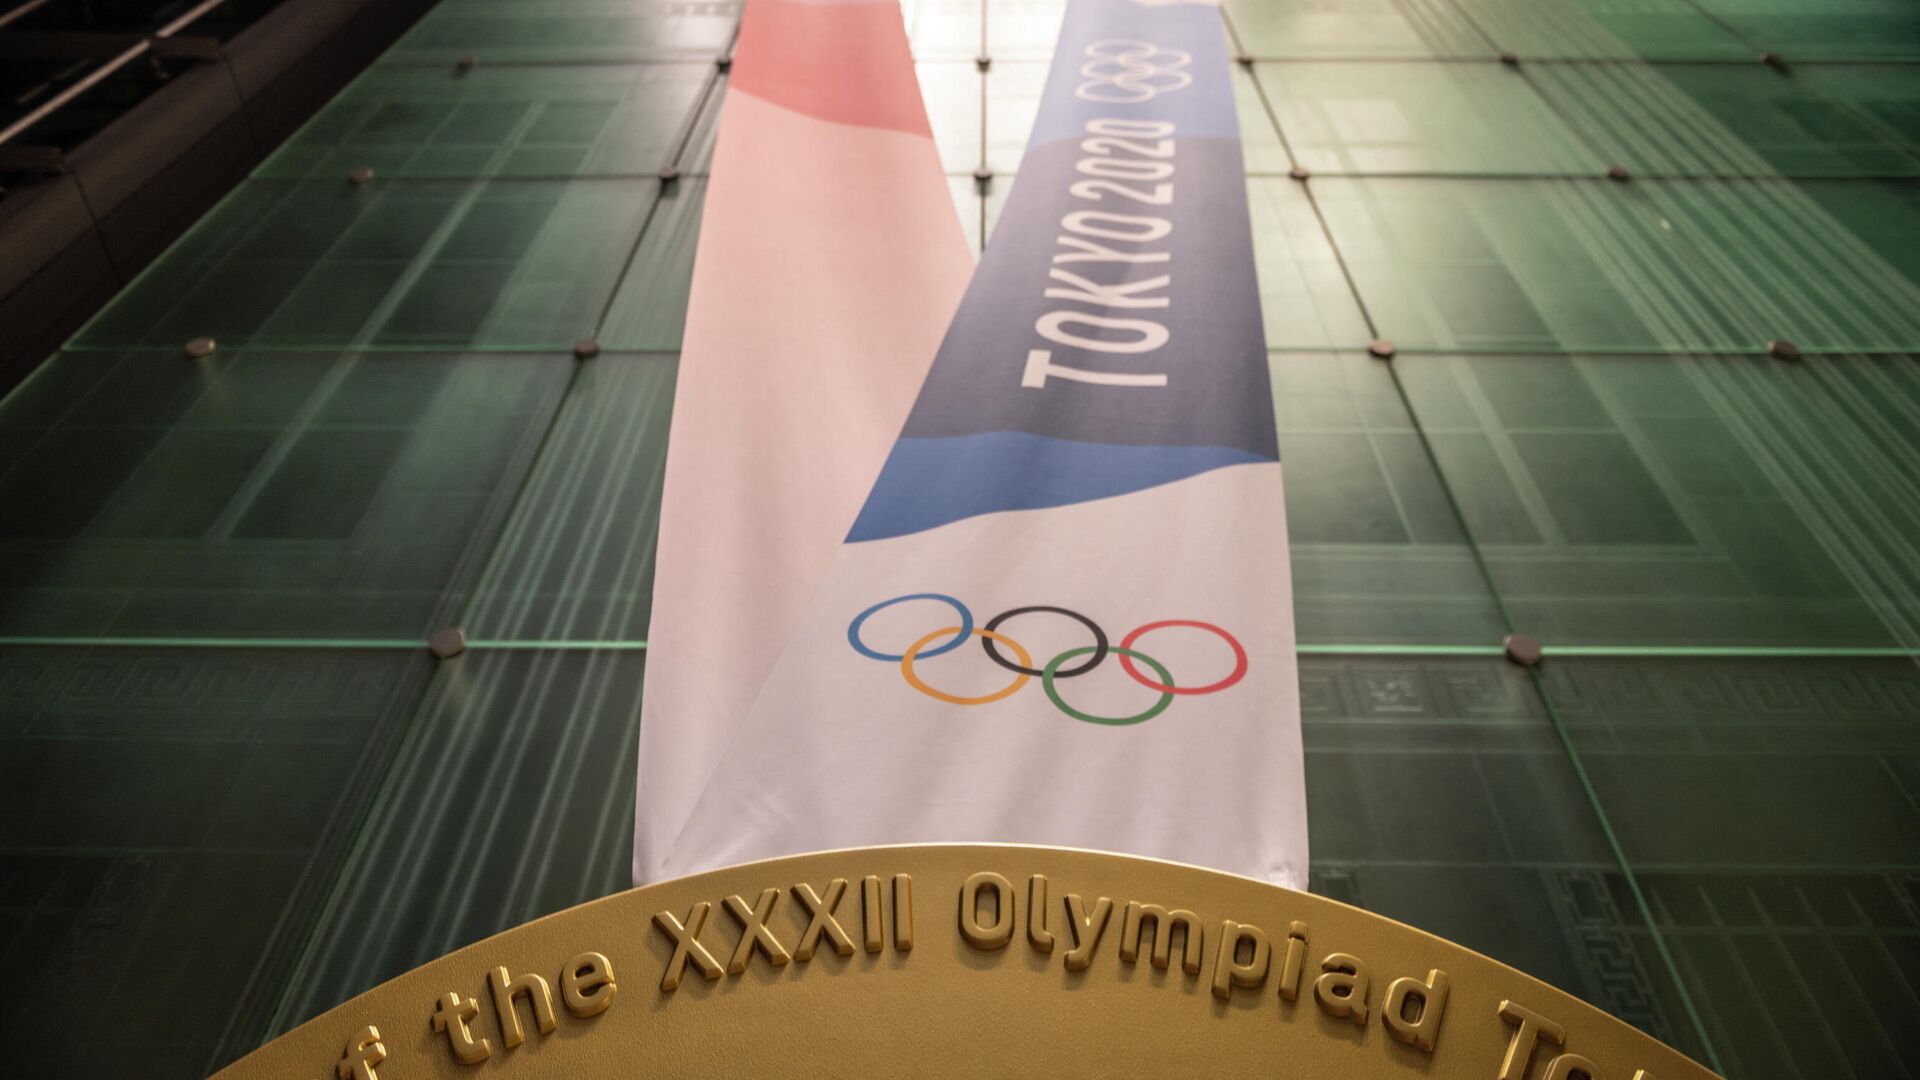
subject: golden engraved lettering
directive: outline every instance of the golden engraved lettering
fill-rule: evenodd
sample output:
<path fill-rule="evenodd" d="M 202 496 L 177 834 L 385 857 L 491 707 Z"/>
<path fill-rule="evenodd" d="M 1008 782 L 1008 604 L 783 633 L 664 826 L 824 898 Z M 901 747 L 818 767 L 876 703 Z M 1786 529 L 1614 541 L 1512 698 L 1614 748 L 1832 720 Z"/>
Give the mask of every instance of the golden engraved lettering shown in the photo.
<path fill-rule="evenodd" d="M 1015 920 L 1012 885 L 1004 876 L 988 871 L 972 874 L 963 884 L 960 895 L 959 921 L 962 938 L 975 948 L 990 951 L 1003 948 L 1010 942 Z M 994 920 L 990 925 L 979 922 L 979 907 L 983 892 L 992 892 L 995 906 Z"/>
<path fill-rule="evenodd" d="M 762 952 L 773 967 L 783 967 L 791 958 L 785 949 L 774 937 L 766 924 L 781 897 L 780 890 L 773 888 L 763 890 L 755 903 L 750 907 L 739 895 L 730 895 L 722 901 L 726 909 L 741 925 L 741 936 L 727 964 L 727 972 L 736 975 L 743 974 L 756 948 Z"/>
<path fill-rule="evenodd" d="M 1230 998 L 1232 987 L 1257 988 L 1266 980 L 1271 962 L 1271 945 L 1265 933 L 1256 926 L 1224 920 L 1212 976 L 1212 994 L 1223 1001 Z M 1244 963 L 1239 958 L 1242 944 L 1249 945 L 1250 957 Z"/>
<path fill-rule="evenodd" d="M 1197 975 L 1201 967 L 1204 942 L 1204 932 L 1197 914 L 1184 909 L 1169 910 L 1159 905 L 1129 901 L 1124 912 L 1120 946 L 1120 959 L 1129 963 L 1137 962 L 1140 943 L 1147 922 L 1152 922 L 1154 933 L 1150 954 L 1152 966 L 1163 970 L 1169 967 L 1174 933 L 1178 931 L 1182 938 L 1182 968 L 1188 975 Z"/>
<path fill-rule="evenodd" d="M 1443 971 L 1432 969 L 1425 983 L 1410 976 L 1397 979 L 1390 984 L 1382 1007 L 1383 1023 L 1393 1038 L 1427 1052 L 1434 1050 L 1449 991 L 1449 979 Z M 1408 1016 L 1409 1006 L 1414 1006 L 1414 1015 Z"/>
<path fill-rule="evenodd" d="M 921 1075 L 976 1073 L 982 1034 L 992 1046 L 1042 1046 L 1061 1072 L 1210 1077 L 1239 1071 L 1407 1080 L 1688 1080 L 1716 1080 L 1707 1070 L 1594 1007 L 1480 955 L 1326 898 L 1172 863 L 1056 848 L 942 844 L 801 855 L 644 886 L 517 929 L 434 961 L 309 1022 L 219 1075 L 219 1080 L 432 1080 L 592 1076 L 607 1065 L 674 1076 L 712 1072 L 719 1052 L 737 1076 L 846 1071 L 847 1032 L 859 1032 L 859 1058 Z M 926 948 L 894 953 L 896 889 L 904 923 L 917 924 L 900 872 L 935 893 Z M 765 943 L 749 939 L 744 973 L 729 978 L 727 962 L 752 929 L 719 908 L 730 892 L 788 955 L 784 968 L 764 960 Z M 617 1004 L 640 976 L 668 987 L 645 1008 Z M 780 894 L 756 915 L 751 907 L 769 884 Z M 537 1033 L 550 1004 L 551 1034 Z M 1094 970 L 1117 955 L 1117 973 Z"/>
<path fill-rule="evenodd" d="M 1288 1002 L 1296 1002 L 1301 983 L 1308 940 L 1308 926 L 1304 922 L 1292 921 L 1290 925 L 1278 988 L 1279 997 Z"/>
<path fill-rule="evenodd" d="M 908 874 L 896 874 L 893 879 L 894 946 L 896 951 L 904 953 L 913 948 L 913 925 L 912 880 Z"/>
<path fill-rule="evenodd" d="M 828 938 L 835 953 L 843 957 L 852 955 L 854 947 L 851 937 L 832 915 L 849 885 L 845 879 L 836 878 L 830 881 L 824 898 L 815 892 L 811 885 L 803 882 L 795 885 L 792 890 L 795 897 L 809 912 L 810 920 L 794 952 L 794 960 L 801 962 L 809 962 L 822 935 Z"/>
<path fill-rule="evenodd" d="M 568 1011 L 576 1017 L 588 1018 L 605 1011 L 611 1004 L 618 990 L 609 958 L 599 952 L 587 951 L 578 954 L 568 961 L 561 979 L 562 999 Z"/>
<path fill-rule="evenodd" d="M 1043 875 L 1035 874 L 1030 877 L 1029 892 L 1027 935 L 1030 944 L 1038 953 L 1051 954 L 1055 944 L 1055 937 L 1048 927 L 1048 879 Z"/>
<path fill-rule="evenodd" d="M 1088 910 L 1084 901 L 1078 894 L 1069 893 L 1065 898 L 1065 904 L 1070 917 L 1070 927 L 1076 944 L 1065 955 L 1066 970 L 1085 970 L 1091 963 L 1100 938 L 1110 917 L 1113 905 L 1110 898 L 1103 896 L 1097 899 L 1092 910 Z"/>
<path fill-rule="evenodd" d="M 525 1040 L 515 1003 L 517 998 L 525 996 L 539 1032 L 543 1035 L 552 1033 L 557 1023 L 548 983 L 539 975 L 530 972 L 511 978 L 506 967 L 495 967 L 488 975 L 489 988 L 501 1032 L 503 1045 L 509 1049 L 520 1046 Z"/>
<path fill-rule="evenodd" d="M 711 910 L 711 904 L 702 900 L 692 908 L 684 925 L 668 911 L 657 912 L 653 917 L 654 924 L 674 942 L 674 951 L 661 981 L 661 990 L 668 993 L 677 989 L 687 964 L 691 961 L 704 978 L 710 981 L 720 978 L 724 968 L 717 960 L 697 939 Z"/>
<path fill-rule="evenodd" d="M 880 878 L 874 874 L 862 878 L 862 920 L 865 951 L 871 954 L 878 954 L 884 948 L 884 935 Z"/>
<path fill-rule="evenodd" d="M 1599 1068 L 1594 1062 L 1583 1056 L 1571 1053 L 1562 1053 L 1551 1059 L 1548 1064 L 1542 1080 L 1604 1080 Z"/>
<path fill-rule="evenodd" d="M 366 1025 L 347 1040 L 342 1058 L 336 1065 L 337 1080 L 379 1080 L 375 1068 L 387 1058 L 387 1052 L 376 1026 Z"/>
<path fill-rule="evenodd" d="M 448 1036 L 451 1052 L 457 1062 L 463 1065 L 477 1065 L 491 1055 L 491 1042 L 485 1038 L 475 1039 L 467 1024 L 478 1015 L 478 1001 L 470 998 L 462 999 L 458 993 L 450 991 L 437 1001 L 431 1020 L 432 1029 L 437 1033 L 444 1033 Z"/>
<path fill-rule="evenodd" d="M 1516 1026 L 1511 1037 L 1496 1080 L 1524 1080 L 1537 1042 L 1542 1038 L 1556 1046 L 1564 1044 L 1566 1036 L 1565 1029 L 1547 1018 L 1510 1000 L 1502 1000 L 1497 1013 L 1502 1019 Z"/>
<path fill-rule="evenodd" d="M 1371 979 L 1365 963 L 1350 954 L 1336 952 L 1328 955 L 1322 962 L 1323 974 L 1316 979 L 1314 985 L 1315 999 L 1323 1011 L 1333 1016 L 1351 1019 L 1354 1023 L 1364 1025 L 1369 1015 L 1366 1001 Z"/>

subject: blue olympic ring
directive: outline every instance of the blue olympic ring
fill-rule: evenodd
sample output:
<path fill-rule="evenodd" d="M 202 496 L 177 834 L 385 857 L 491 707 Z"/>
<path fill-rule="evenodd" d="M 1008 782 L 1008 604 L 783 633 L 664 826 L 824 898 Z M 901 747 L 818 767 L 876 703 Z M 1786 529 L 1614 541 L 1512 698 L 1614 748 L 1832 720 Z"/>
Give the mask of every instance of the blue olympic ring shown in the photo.
<path fill-rule="evenodd" d="M 961 618 L 961 626 L 953 640 L 938 647 L 920 652 L 918 658 L 923 659 L 940 655 L 958 648 L 972 636 L 974 625 L 972 613 L 960 600 L 944 594 L 930 593 L 919 593 L 901 596 L 875 604 L 856 616 L 848 627 L 847 635 L 850 645 L 861 655 L 880 661 L 897 662 L 905 660 L 904 654 L 883 654 L 865 646 L 860 637 L 860 631 L 865 621 L 874 614 L 893 605 L 913 600 L 931 600 L 943 602 L 953 607 Z"/>

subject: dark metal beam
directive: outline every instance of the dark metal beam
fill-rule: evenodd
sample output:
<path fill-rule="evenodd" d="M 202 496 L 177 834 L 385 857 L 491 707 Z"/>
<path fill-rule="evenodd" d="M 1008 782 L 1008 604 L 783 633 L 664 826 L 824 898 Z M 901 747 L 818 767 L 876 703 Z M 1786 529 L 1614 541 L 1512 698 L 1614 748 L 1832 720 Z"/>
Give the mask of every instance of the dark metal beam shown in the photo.
<path fill-rule="evenodd" d="M 115 54 L 86 76 L 76 81 L 0 132 L 0 144 L 5 144 L 46 117 L 64 106 L 126 65 L 151 51 L 155 40 L 171 38 L 227 0 L 203 0 L 159 30 L 150 38 L 142 38 Z"/>
<path fill-rule="evenodd" d="M 44 31 L 18 30 L 0 35 L 0 59 L 16 59 L 112 57 L 145 42 L 156 56 L 198 59 L 218 59 L 220 43 L 216 38 L 200 36 L 150 37 L 142 34 L 95 31 Z"/>
<path fill-rule="evenodd" d="M 50 0 L 27 0 L 0 15 L 0 27 L 3 27 L 45 5 Z"/>
<path fill-rule="evenodd" d="M 0 146 L 0 172 L 58 174 L 64 171 L 64 156 L 61 150 L 55 147 L 23 145 Z"/>

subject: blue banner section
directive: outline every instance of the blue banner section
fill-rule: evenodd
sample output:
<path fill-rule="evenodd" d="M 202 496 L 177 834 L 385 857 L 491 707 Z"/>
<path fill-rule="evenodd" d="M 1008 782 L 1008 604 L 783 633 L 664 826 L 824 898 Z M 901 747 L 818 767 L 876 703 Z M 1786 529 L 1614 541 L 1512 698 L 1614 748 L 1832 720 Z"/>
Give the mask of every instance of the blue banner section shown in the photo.
<path fill-rule="evenodd" d="M 852 530 L 854 540 L 903 535 L 984 513 L 1045 508 L 1122 494 L 1226 466 L 1272 460 L 1233 448 L 1204 446 L 1132 446 L 1079 443 L 1020 432 L 1002 432 L 951 438 L 905 439 L 898 444 L 887 466 L 893 480 L 910 482 L 869 500 Z M 915 477 L 939 477 L 938 485 L 911 485 Z"/>
<path fill-rule="evenodd" d="M 1147 5 L 1127 0 L 1101 0 L 1072 5 L 1066 17 L 1029 145 L 1030 151 L 1052 141 L 1083 138 L 1088 120 L 1106 117 L 1151 117 L 1175 122 L 1181 137 L 1217 137 L 1238 141 L 1239 134 L 1220 10 L 1212 4 L 1170 3 Z M 1125 42 L 1149 42 L 1156 51 L 1145 55 Z M 1134 86 L 1163 90 L 1144 101 Z M 1190 62 L 1176 67 L 1181 56 L 1191 56 Z M 1081 93 L 1082 84 L 1094 84 Z"/>
<path fill-rule="evenodd" d="M 898 536 L 984 513 L 1040 508 L 1124 494 L 1217 468 L 1278 458 L 1240 149 L 1223 28 L 1212 6 L 1109 0 L 1072 0 L 1019 180 L 896 445 L 850 535 L 850 543 Z"/>

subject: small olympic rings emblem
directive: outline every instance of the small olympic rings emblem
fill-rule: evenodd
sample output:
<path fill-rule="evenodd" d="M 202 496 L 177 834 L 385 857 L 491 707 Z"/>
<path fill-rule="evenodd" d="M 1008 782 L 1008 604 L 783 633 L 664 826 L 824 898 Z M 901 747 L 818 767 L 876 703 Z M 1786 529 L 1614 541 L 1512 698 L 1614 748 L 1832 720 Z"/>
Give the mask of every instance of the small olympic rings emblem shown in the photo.
<path fill-rule="evenodd" d="M 1174 619 L 1151 622 L 1136 628 L 1112 646 L 1104 629 L 1084 614 L 1058 606 L 1034 605 L 1012 608 L 977 626 L 970 608 L 953 596 L 930 592 L 903 595 L 872 605 L 854 617 L 847 629 L 847 641 L 856 652 L 872 660 L 898 664 L 906 682 L 920 693 L 949 704 L 975 706 L 1000 701 L 1019 691 L 1031 680 L 1039 677 L 1048 700 L 1065 715 L 1084 722 L 1110 726 L 1125 726 L 1145 722 L 1163 713 L 1177 696 L 1205 695 L 1225 690 L 1242 680 L 1250 667 L 1247 653 L 1237 638 L 1223 628 L 1200 620 Z M 1167 628 L 1192 628 L 1218 636 L 1232 652 L 1234 666 L 1226 676 L 1204 686 L 1178 687 L 1171 673 L 1160 661 L 1133 647 L 1145 635 Z M 1084 712 L 1064 700 L 1057 683 L 1095 671 L 1110 654 L 1119 656 L 1121 670 L 1134 681 L 1161 695 L 1147 710 L 1130 716 L 1110 717 Z M 980 639 L 986 657 L 1015 676 L 1001 688 L 978 696 L 962 696 L 931 686 L 917 672 L 916 662 L 954 651 L 973 638 Z M 925 633 L 899 654 L 883 653 L 867 645 L 861 633 L 869 618 L 890 607 L 918 599 L 951 606 L 958 622 Z M 1038 667 L 1027 648 L 999 628 L 1008 621 L 1028 615 L 1057 615 L 1078 623 L 1090 634 L 1093 644 L 1066 650 Z M 1152 678 L 1135 666 L 1135 660 L 1152 671 Z"/>
<path fill-rule="evenodd" d="M 1074 92 L 1082 100 L 1116 104 L 1134 104 L 1147 101 L 1162 93 L 1180 90 L 1192 84 L 1194 76 L 1184 69 L 1193 61 L 1191 54 L 1183 50 L 1161 48 L 1149 42 L 1132 39 L 1101 39 L 1086 45 L 1084 54 L 1090 58 L 1079 70 L 1085 80 Z"/>

